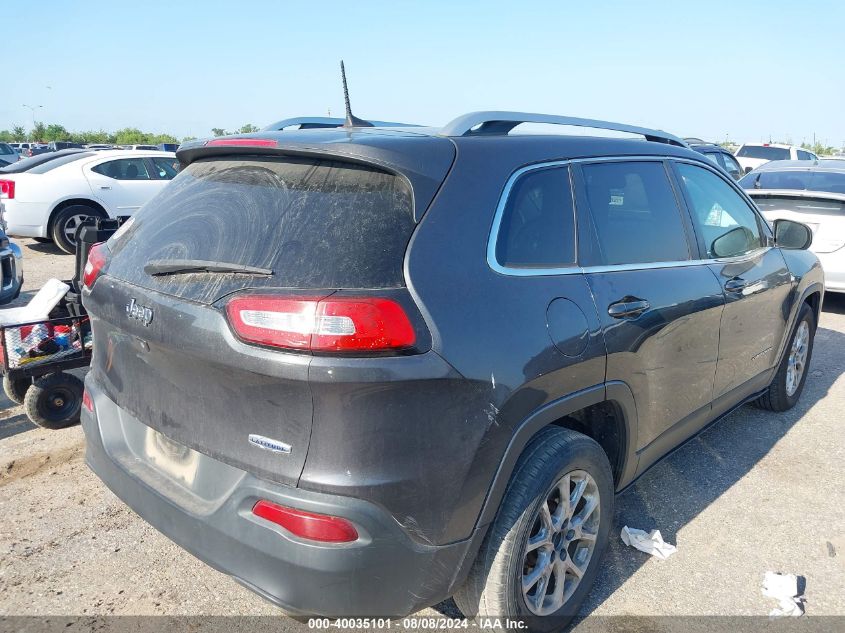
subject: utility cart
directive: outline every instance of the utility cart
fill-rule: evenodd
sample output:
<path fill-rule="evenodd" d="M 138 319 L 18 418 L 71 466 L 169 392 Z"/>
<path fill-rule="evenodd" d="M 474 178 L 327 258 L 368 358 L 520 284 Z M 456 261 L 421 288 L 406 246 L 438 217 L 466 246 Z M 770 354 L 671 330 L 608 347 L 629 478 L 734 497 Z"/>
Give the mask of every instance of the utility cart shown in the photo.
<path fill-rule="evenodd" d="M 81 301 L 82 274 L 91 246 L 108 239 L 119 227 L 126 218 L 108 219 L 88 217 L 81 222 L 76 234 L 77 248 L 75 278 L 61 282 L 51 279 L 29 305 L 42 298 L 49 301 L 49 295 L 55 291 L 63 295 L 44 318 L 9 323 L 8 315 L 0 325 L 0 358 L 2 362 L 3 390 L 10 400 L 23 405 L 28 418 L 36 425 L 54 430 L 78 423 L 83 399 L 83 381 L 68 371 L 90 365 L 92 350 L 92 341 L 90 323 Z M 6 310 L 7 315 L 27 314 L 27 307 Z"/>

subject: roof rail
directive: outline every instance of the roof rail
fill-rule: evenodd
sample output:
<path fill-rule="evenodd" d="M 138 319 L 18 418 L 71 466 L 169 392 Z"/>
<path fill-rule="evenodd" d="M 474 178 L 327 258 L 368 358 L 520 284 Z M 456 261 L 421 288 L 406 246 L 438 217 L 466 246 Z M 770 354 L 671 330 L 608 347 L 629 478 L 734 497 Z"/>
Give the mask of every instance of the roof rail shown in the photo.
<path fill-rule="evenodd" d="M 641 135 L 647 140 L 687 147 L 686 143 L 678 137 L 662 131 L 606 121 L 564 116 L 506 111 L 482 111 L 465 114 L 453 120 L 442 128 L 440 133 L 444 136 L 505 135 L 521 123 L 538 123 L 591 128 L 617 131 Z"/>
<path fill-rule="evenodd" d="M 270 124 L 263 128 L 262 131 L 278 131 L 298 125 L 300 129 L 331 128 L 343 127 L 346 119 L 333 117 L 296 117 L 278 121 Z M 394 122 L 374 121 L 369 121 L 376 127 L 409 127 L 414 126 L 411 124 Z"/>

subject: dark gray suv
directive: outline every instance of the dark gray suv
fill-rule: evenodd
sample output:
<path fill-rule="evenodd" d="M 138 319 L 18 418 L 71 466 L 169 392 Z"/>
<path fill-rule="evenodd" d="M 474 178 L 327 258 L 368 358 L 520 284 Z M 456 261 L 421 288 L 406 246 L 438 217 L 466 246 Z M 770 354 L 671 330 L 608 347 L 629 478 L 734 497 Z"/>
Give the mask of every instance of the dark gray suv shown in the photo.
<path fill-rule="evenodd" d="M 187 550 L 290 612 L 333 615 L 403 615 L 453 595 L 464 614 L 521 617 L 536 631 L 559 627 L 571 617 L 591 586 L 613 526 L 613 496 L 677 446 L 747 401 L 778 411 L 793 407 L 803 389 L 823 293 L 823 275 L 804 225 L 781 220 L 772 231 L 745 193 L 710 160 L 663 132 L 597 121 L 509 112 L 482 112 L 462 116 L 442 129 L 361 127 L 270 132 L 182 144 L 180 175 L 88 259 L 84 295 L 96 343 L 82 413 L 89 465 L 137 513 Z M 604 128 L 642 135 L 636 138 L 509 134 L 523 122 Z"/>

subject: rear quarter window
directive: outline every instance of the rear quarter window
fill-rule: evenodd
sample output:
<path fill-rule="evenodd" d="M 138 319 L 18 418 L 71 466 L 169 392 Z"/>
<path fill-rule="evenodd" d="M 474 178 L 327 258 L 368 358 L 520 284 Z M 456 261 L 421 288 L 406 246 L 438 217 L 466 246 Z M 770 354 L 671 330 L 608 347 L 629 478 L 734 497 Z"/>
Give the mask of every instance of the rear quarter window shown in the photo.
<path fill-rule="evenodd" d="M 747 145 L 740 148 L 736 155 L 740 157 L 759 159 L 771 161 L 776 160 L 788 160 L 791 158 L 789 149 L 769 146 L 763 146 Z"/>

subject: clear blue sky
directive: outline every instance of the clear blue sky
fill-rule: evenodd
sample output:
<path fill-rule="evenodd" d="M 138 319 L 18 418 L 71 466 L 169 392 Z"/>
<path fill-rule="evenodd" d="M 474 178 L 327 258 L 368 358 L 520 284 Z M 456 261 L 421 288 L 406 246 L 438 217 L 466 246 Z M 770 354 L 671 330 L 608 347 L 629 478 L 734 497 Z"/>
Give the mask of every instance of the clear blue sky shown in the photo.
<path fill-rule="evenodd" d="M 0 50 L 15 50 L 3 60 L 3 87 L 0 93 L 0 129 L 31 122 L 31 113 L 20 104 L 43 105 L 36 118 L 77 130 L 131 126 L 154 132 L 208 136 L 212 127 L 236 128 L 247 122 L 262 125 L 287 116 L 341 114 L 343 105 L 337 60 L 345 58 L 354 110 L 358 116 L 439 125 L 464 112 L 482 109 L 518 109 L 615 120 L 665 129 L 679 135 L 742 141 L 789 137 L 795 144 L 816 137 L 838 147 L 845 142 L 845 3 L 841 0 L 650 1 L 456 2 L 279 2 L 251 0 L 145 0 L 139 3 L 110 0 L 2 0 Z"/>

